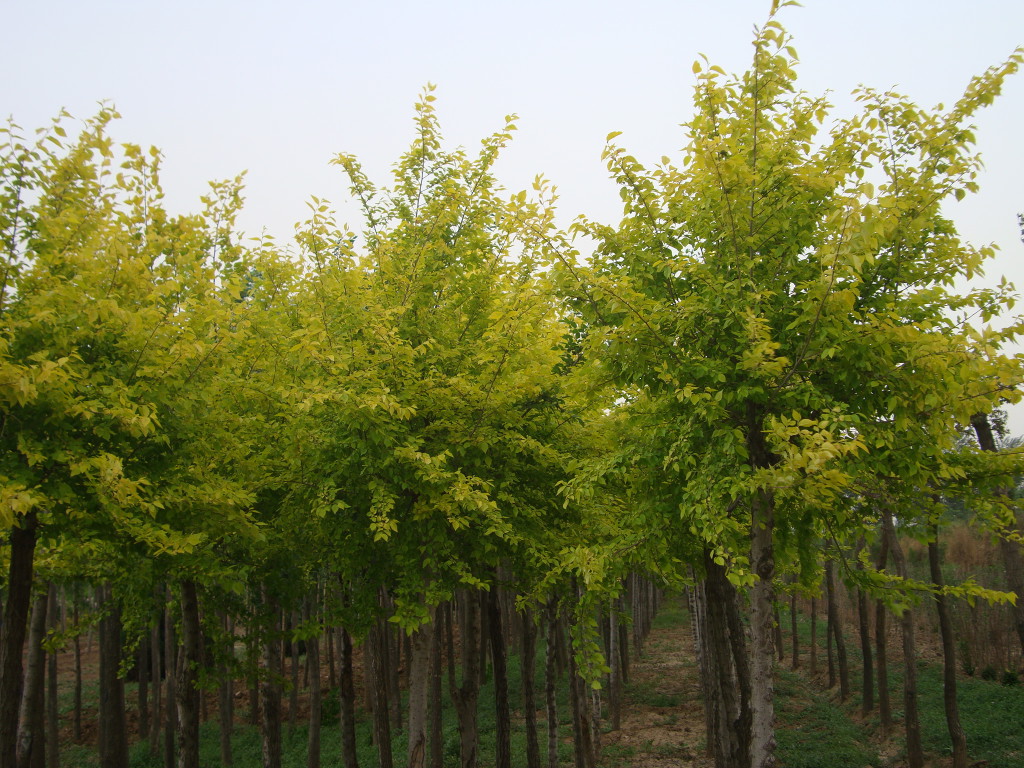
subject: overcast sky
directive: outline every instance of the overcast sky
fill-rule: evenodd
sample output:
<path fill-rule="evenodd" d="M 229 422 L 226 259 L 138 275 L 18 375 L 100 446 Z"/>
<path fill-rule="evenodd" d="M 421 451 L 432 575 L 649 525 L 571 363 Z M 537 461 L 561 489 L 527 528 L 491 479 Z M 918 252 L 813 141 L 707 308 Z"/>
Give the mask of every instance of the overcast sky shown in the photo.
<path fill-rule="evenodd" d="M 378 184 L 413 137 L 412 106 L 425 83 L 436 83 L 440 118 L 447 140 L 470 147 L 503 124 L 504 114 L 518 113 L 520 130 L 496 171 L 506 188 L 523 189 L 541 172 L 559 186 L 564 223 L 579 213 L 614 222 L 620 213 L 618 194 L 599 157 L 610 131 L 623 131 L 618 141 L 644 161 L 674 154 L 685 141 L 679 125 L 690 117 L 694 59 L 701 54 L 730 71 L 743 71 L 750 61 L 752 28 L 766 19 L 770 0 L 590 0 L 494 2 L 487 0 L 359 0 L 267 2 L 256 0 L 3 0 L 5 74 L 0 80 L 0 116 L 10 115 L 26 129 L 45 124 L 62 106 L 79 118 L 93 114 L 100 100 L 112 102 L 124 116 L 114 131 L 118 139 L 159 147 L 165 154 L 163 179 L 172 211 L 194 210 L 207 180 L 231 177 L 247 169 L 247 207 L 241 226 L 252 235 L 264 229 L 286 241 L 311 194 L 331 200 L 351 226 L 360 224 L 339 168 L 327 164 L 338 151 L 355 153 Z M 1024 44 L 1023 0 L 806 0 L 805 7 L 784 9 L 780 16 L 800 54 L 799 85 L 813 95 L 831 91 L 839 115 L 850 112 L 849 91 L 860 84 L 897 89 L 924 105 L 954 102 L 970 79 Z M 986 165 L 981 192 L 949 211 L 970 241 L 999 243 L 1002 256 L 987 272 L 993 280 L 1004 273 L 1024 289 L 1024 246 L 1020 242 L 1015 213 L 1024 211 L 1024 76 L 1013 77 L 999 100 L 979 116 L 977 137 Z"/>

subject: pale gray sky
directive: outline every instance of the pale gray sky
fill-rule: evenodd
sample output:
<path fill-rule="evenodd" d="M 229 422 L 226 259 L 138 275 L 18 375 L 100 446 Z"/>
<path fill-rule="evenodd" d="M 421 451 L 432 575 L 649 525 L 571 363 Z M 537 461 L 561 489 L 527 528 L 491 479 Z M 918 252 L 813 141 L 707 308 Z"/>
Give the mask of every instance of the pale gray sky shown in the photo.
<path fill-rule="evenodd" d="M 619 217 L 619 198 L 599 158 L 606 134 L 623 130 L 619 142 L 645 161 L 673 154 L 684 142 L 679 124 L 690 116 L 693 60 L 702 52 L 729 71 L 743 71 L 749 62 L 752 27 L 766 18 L 770 0 L 590 0 L 495 2 L 488 0 L 359 0 L 269 2 L 257 0 L 3 0 L 5 75 L 0 81 L 0 116 L 12 115 L 25 129 L 42 125 L 63 106 L 79 117 L 89 116 L 101 99 L 114 103 L 124 116 L 115 132 L 119 139 L 160 147 L 165 155 L 163 179 L 172 211 L 192 210 L 208 179 L 230 177 L 247 168 L 247 209 L 241 224 L 252 235 L 266 229 L 286 241 L 311 194 L 329 199 L 355 228 L 360 224 L 340 170 L 327 163 L 339 151 L 356 153 L 375 182 L 386 182 L 389 167 L 412 139 L 412 106 L 425 82 L 436 82 L 440 119 L 450 142 L 470 146 L 502 125 L 505 113 L 520 114 L 520 131 L 497 171 L 506 188 L 525 188 L 541 172 L 559 186 L 565 223 L 580 212 L 610 222 Z M 1024 3 L 1019 0 L 857 0 L 806 0 L 805 7 L 785 9 L 780 16 L 801 56 L 800 87 L 814 95 L 831 89 L 840 114 L 856 84 L 896 88 L 925 105 L 956 100 L 971 76 L 1002 60 L 1024 42 Z M 987 166 L 980 194 L 957 205 L 951 213 L 969 240 L 1000 243 L 1002 254 L 988 276 L 1007 275 L 1024 289 L 1024 253 L 1014 215 L 1024 210 L 1024 78 L 1023 72 L 1011 80 L 1001 99 L 979 116 L 977 138 Z M 1024 432 L 1024 416 L 1014 426 Z"/>

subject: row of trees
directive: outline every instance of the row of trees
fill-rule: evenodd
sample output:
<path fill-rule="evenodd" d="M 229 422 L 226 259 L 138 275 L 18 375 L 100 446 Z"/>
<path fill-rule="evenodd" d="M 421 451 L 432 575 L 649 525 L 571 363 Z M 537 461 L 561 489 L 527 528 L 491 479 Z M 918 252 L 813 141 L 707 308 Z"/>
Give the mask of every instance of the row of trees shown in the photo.
<path fill-rule="evenodd" d="M 458 605 L 464 669 L 449 680 L 460 719 L 462 765 L 476 765 L 473 643 L 480 609 L 499 630 L 498 585 L 525 611 L 560 602 L 573 614 L 572 679 L 599 680 L 605 667 L 595 616 L 618 598 L 629 573 L 700 586 L 700 654 L 717 765 L 765 767 L 774 764 L 772 667 L 776 584 L 785 579 L 817 585 L 825 552 L 876 539 L 895 524 L 934 540 L 944 523 L 942 498 L 963 498 L 982 524 L 1012 540 L 1017 530 L 1007 482 L 1019 469 L 1018 455 L 963 447 L 957 437 L 1003 401 L 1019 398 L 1020 362 L 1000 350 L 1017 335 L 1012 287 L 965 288 L 993 251 L 962 244 L 940 206 L 973 190 L 978 166 L 969 121 L 1018 66 L 1022 52 L 977 78 L 951 110 L 922 110 L 900 94 L 862 89 L 860 114 L 827 125 L 829 104 L 795 90 L 795 54 L 774 16 L 756 35 L 753 66 L 741 77 L 698 62 L 695 107 L 682 164 L 647 168 L 613 144 L 605 155 L 626 207 L 616 228 L 582 220 L 573 227 L 597 246 L 588 260 L 556 226 L 553 188 L 539 179 L 532 194 L 502 195 L 491 168 L 515 128 L 513 117 L 473 155 L 444 148 L 429 89 L 416 107 L 416 138 L 395 166 L 393 186 L 377 189 L 350 155 L 336 157 L 366 215 L 359 235 L 336 224 L 328 203 L 315 199 L 291 249 L 266 238 L 243 244 L 234 230 L 242 179 L 213 184 L 199 215 L 170 216 L 162 206 L 158 153 L 111 141 L 107 108 L 69 139 L 64 116 L 32 138 L 8 125 L 1 167 L 0 524 L 5 531 L 5 602 L 0 649 L 0 765 L 33 765 L 33 718 L 18 718 L 33 592 L 44 616 L 48 585 L 92 585 L 108 626 L 103 691 L 118 691 L 119 648 L 148 637 L 176 702 L 178 765 L 198 765 L 198 685 L 235 677 L 235 644 L 245 638 L 250 675 L 263 675 L 264 764 L 279 764 L 281 634 L 289 615 L 292 638 L 308 640 L 340 625 L 342 666 L 353 640 L 379 650 L 382 618 L 409 634 L 408 765 L 425 765 L 431 675 L 448 605 Z M 1001 599 L 975 585 L 916 584 L 865 558 L 856 578 L 898 610 L 916 592 Z M 104 766 L 125 765 L 123 722 L 112 714 L 100 743 Z M 497 680 L 501 633 L 488 641 Z M 376 718 L 378 745 L 388 743 L 385 720 Z M 215 665 L 201 648 L 220 647 Z"/>

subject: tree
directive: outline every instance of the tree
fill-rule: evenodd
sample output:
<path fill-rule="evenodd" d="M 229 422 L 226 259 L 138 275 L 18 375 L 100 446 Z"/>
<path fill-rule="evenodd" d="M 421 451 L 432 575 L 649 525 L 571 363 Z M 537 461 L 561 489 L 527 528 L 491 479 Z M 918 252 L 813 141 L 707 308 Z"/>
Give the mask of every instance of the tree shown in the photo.
<path fill-rule="evenodd" d="M 899 94 L 860 90 L 864 113 L 836 123 L 821 136 L 829 104 L 795 90 L 795 52 L 774 15 L 755 35 L 753 66 L 740 77 L 698 61 L 695 109 L 681 168 L 666 158 L 652 172 L 613 144 L 605 154 L 624 201 L 624 218 L 617 228 L 581 225 L 600 245 L 586 268 L 565 252 L 559 270 L 564 290 L 591 329 L 589 346 L 644 415 L 654 413 L 664 428 L 645 445 L 658 459 L 644 461 L 663 493 L 652 500 L 670 522 L 709 550 L 712 564 L 726 567 L 730 581 L 750 594 L 750 645 L 737 670 L 750 721 L 741 727 L 739 758 L 720 757 L 719 765 L 774 766 L 772 608 L 777 557 L 812 569 L 819 535 L 844 538 L 864 528 L 836 499 L 872 471 L 898 477 L 918 489 L 952 471 L 943 457 L 972 411 L 988 410 L 1020 377 L 1018 365 L 997 353 L 979 352 L 990 332 L 969 325 L 972 311 L 987 318 L 1005 309 L 1011 300 L 1006 286 L 961 292 L 954 283 L 977 272 L 992 250 L 965 246 L 939 210 L 942 200 L 971 192 L 977 163 L 967 119 L 996 95 L 1004 78 L 1017 68 L 1021 53 L 976 79 L 950 112 L 920 110 Z"/>

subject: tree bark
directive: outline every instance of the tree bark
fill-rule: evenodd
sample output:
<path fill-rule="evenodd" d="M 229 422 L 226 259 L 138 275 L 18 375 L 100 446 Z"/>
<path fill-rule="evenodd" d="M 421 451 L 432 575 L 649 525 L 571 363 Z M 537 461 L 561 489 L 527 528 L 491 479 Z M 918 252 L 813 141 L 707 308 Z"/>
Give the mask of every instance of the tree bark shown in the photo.
<path fill-rule="evenodd" d="M 177 643 L 169 605 L 171 597 L 169 593 L 167 597 L 168 607 L 164 613 L 164 645 L 165 715 L 166 721 L 164 727 L 164 768 L 174 768 L 176 751 L 175 738 L 177 727 L 176 685 Z"/>
<path fill-rule="evenodd" d="M 840 692 L 840 700 L 844 702 L 849 695 L 849 672 L 847 652 L 838 610 L 838 594 L 835 576 L 835 562 L 829 559 L 826 563 L 826 578 L 828 598 L 828 607 L 829 625 L 835 645 L 838 664 Z"/>
<path fill-rule="evenodd" d="M 928 543 L 928 550 L 931 579 L 937 590 L 935 597 L 943 654 L 943 692 L 946 721 L 952 744 L 953 768 L 967 768 L 967 750 L 966 737 L 959 718 L 957 696 L 956 659 L 954 635 L 946 597 L 942 592 L 943 583 L 937 543 L 938 529 L 935 525 L 933 540 Z"/>
<path fill-rule="evenodd" d="M 26 514 L 20 525 L 10 530 L 10 548 L 6 599 L 0 641 L 0 766 L 14 766 L 17 752 L 18 716 L 24 681 L 23 656 L 26 634 L 28 628 L 36 534 L 38 523 L 35 511 Z"/>
<path fill-rule="evenodd" d="M 270 631 L 264 641 L 264 659 L 265 673 L 261 682 L 261 736 L 263 768 L 281 768 L 282 752 L 281 727 L 282 723 L 282 681 L 284 676 L 282 652 L 282 613 L 275 600 L 268 597 L 264 588 L 264 599 L 270 609 L 272 618 Z"/>
<path fill-rule="evenodd" d="M 800 665 L 799 643 L 797 613 L 797 595 L 795 589 L 790 598 L 790 625 L 791 633 L 792 655 L 791 665 L 793 670 L 799 669 Z"/>
<path fill-rule="evenodd" d="M 435 612 L 435 626 L 431 637 L 428 703 L 428 740 L 429 748 L 428 763 L 431 768 L 444 768 L 443 720 L 442 715 L 443 704 L 442 699 L 442 651 L 443 641 L 446 636 L 444 630 L 447 615 L 446 604 L 437 608 Z"/>
<path fill-rule="evenodd" d="M 383 657 L 386 652 L 387 640 L 387 628 L 383 627 L 381 620 L 376 620 L 371 628 L 369 641 L 366 648 L 366 653 L 369 657 L 370 676 L 371 682 L 369 687 L 373 713 L 373 739 L 378 751 L 379 768 L 393 768 L 393 761 L 388 700 L 388 681 Z"/>
<path fill-rule="evenodd" d="M 48 680 L 46 698 L 46 765 L 50 768 L 59 768 L 60 759 L 59 746 L 59 731 L 58 680 L 58 663 L 57 650 L 47 654 L 47 672 Z M 58 612 L 58 592 L 56 586 L 51 582 L 49 588 L 48 626 L 53 630 L 61 629 Z"/>
<path fill-rule="evenodd" d="M 219 664 L 219 675 L 220 679 L 218 688 L 219 704 L 218 711 L 220 746 L 220 757 L 222 766 L 228 768 L 233 765 L 232 741 L 234 717 L 234 682 L 232 677 L 233 669 L 224 657 Z M 218 618 L 227 638 L 226 654 L 233 657 L 234 649 L 234 630 L 231 619 L 225 611 L 220 611 Z"/>
<path fill-rule="evenodd" d="M 339 718 L 340 722 L 342 761 L 343 768 L 358 768 L 358 761 L 356 747 L 355 714 L 355 692 L 353 670 L 353 653 L 351 637 L 345 628 L 341 627 L 338 634 L 341 645 L 339 656 L 340 668 L 339 694 L 341 699 Z M 363 664 L 367 663 L 365 654 Z M 365 652 L 369 653 L 368 646 Z"/>
<path fill-rule="evenodd" d="M 123 681 L 119 676 L 121 656 L 121 628 L 120 611 L 112 596 L 112 590 L 109 583 L 97 589 L 97 600 L 104 614 L 99 625 L 100 646 L 99 683 L 100 693 L 99 702 L 100 758 L 101 768 L 128 768 L 127 728 Z"/>
<path fill-rule="evenodd" d="M 809 672 L 812 678 L 817 674 L 817 653 L 818 649 L 817 642 L 817 600 L 813 595 L 810 599 L 810 647 Z"/>
<path fill-rule="evenodd" d="M 431 609 L 431 619 L 411 635 L 411 653 L 409 657 L 409 669 L 408 686 L 409 690 L 408 709 L 408 726 L 407 733 L 408 741 L 407 764 L 409 768 L 425 768 L 427 753 L 427 725 L 429 674 L 431 663 L 431 651 L 434 626 L 433 622 L 436 609 Z"/>
<path fill-rule="evenodd" d="M 537 724 L 535 671 L 537 630 L 532 611 L 525 609 L 521 622 L 522 638 L 522 687 L 526 737 L 526 752 L 527 768 L 541 768 L 541 759 Z"/>
<path fill-rule="evenodd" d="M 924 764 L 917 699 L 916 647 L 912 611 L 907 607 L 901 616 L 904 663 L 904 720 L 908 768 L 923 768 Z M 890 542 L 891 552 L 898 577 L 905 579 L 907 574 L 906 564 L 902 549 L 896 536 L 891 514 L 886 510 L 883 514 L 883 524 Z"/>
<path fill-rule="evenodd" d="M 768 492 L 758 492 L 752 507 L 752 526 L 751 563 L 757 576 L 751 595 L 751 702 L 750 758 L 752 768 L 773 768 L 776 764 L 775 756 L 773 667 L 774 663 L 773 633 L 774 625 L 774 590 L 773 583 L 775 567 L 772 538 L 773 534 L 774 500 Z"/>
<path fill-rule="evenodd" d="M 180 583 L 181 639 L 176 668 L 176 695 L 178 738 L 178 768 L 199 768 L 199 708 L 200 692 L 198 688 L 198 670 L 201 663 L 200 652 L 200 622 L 197 589 L 194 581 L 186 579 Z"/>
<path fill-rule="evenodd" d="M 322 695 L 320 673 L 320 654 L 319 633 L 311 635 L 306 644 L 306 659 L 308 674 L 310 694 L 310 710 L 308 728 L 307 751 L 307 768 L 320 768 L 321 758 Z M 306 621 L 310 619 L 308 603 L 306 613 Z"/>
<path fill-rule="evenodd" d="M 866 716 L 874 707 L 874 676 L 870 627 L 869 602 L 866 592 L 858 586 L 857 591 L 857 601 L 859 636 L 862 658 L 862 714 Z M 857 570 L 863 571 L 863 561 L 857 556 Z M 863 538 L 858 545 L 858 553 L 864 546 Z"/>
<path fill-rule="evenodd" d="M 1022 555 L 1020 543 L 1000 536 L 1000 551 L 1003 559 L 1007 585 L 1019 598 L 1013 606 L 1014 623 L 1023 656 L 1024 654 L 1024 559 Z M 984 451 L 995 452 L 997 448 L 989 419 L 986 414 L 980 413 L 972 417 L 971 422 L 976 434 L 980 446 Z M 1020 513 L 1014 513 L 1010 532 L 1018 534 L 1024 532 Z M 1002 495 L 1009 496 L 1009 490 L 1003 489 Z"/>
<path fill-rule="evenodd" d="M 886 610 L 883 600 L 878 599 L 875 606 L 875 636 L 878 689 L 878 701 L 880 725 L 883 738 L 887 738 L 892 728 L 892 716 L 888 680 L 887 647 Z M 890 542 L 888 529 L 883 524 L 882 529 L 879 557 L 876 566 L 879 571 L 883 571 L 887 565 Z"/>
<path fill-rule="evenodd" d="M 152 700 L 150 730 L 148 734 L 149 741 L 150 755 L 154 760 L 159 753 L 159 741 L 162 713 L 162 690 L 163 686 L 162 671 L 162 647 L 160 631 L 162 612 L 157 615 L 157 620 L 150 631 L 150 643 L 152 678 Z M 76 658 L 76 672 L 80 672 L 80 664 Z M 78 652 L 77 641 L 76 633 L 76 653 Z"/>
<path fill-rule="evenodd" d="M 29 631 L 26 671 L 23 696 L 20 704 L 19 727 L 16 765 L 20 768 L 45 768 L 45 756 L 44 726 L 45 718 L 45 653 L 41 645 L 45 637 L 48 608 L 48 594 L 36 595 L 32 608 Z"/>
<path fill-rule="evenodd" d="M 547 641 L 545 655 L 545 695 L 547 734 L 547 744 L 548 764 L 549 768 L 558 768 L 559 761 L 557 752 L 558 734 L 556 687 L 557 668 L 556 657 L 558 626 L 558 618 L 556 604 L 553 598 L 548 601 L 546 613 Z"/>
<path fill-rule="evenodd" d="M 494 686 L 496 721 L 496 768 L 511 768 L 511 719 L 508 690 L 507 664 L 504 633 L 498 586 L 494 585 L 488 595 L 489 629 L 492 665 L 494 674 Z"/>
<path fill-rule="evenodd" d="M 449 692 L 457 713 L 460 742 L 460 768 L 477 768 L 479 736 L 477 718 L 477 706 L 481 679 L 480 656 L 481 635 L 480 618 L 480 601 L 476 593 L 461 591 L 458 597 L 460 620 L 462 681 L 457 687 L 454 675 L 449 674 Z"/>
<path fill-rule="evenodd" d="M 704 549 L 705 580 L 695 588 L 704 592 L 697 600 L 703 608 L 703 625 L 699 634 L 701 645 L 699 655 L 706 660 L 706 677 L 702 675 L 708 707 L 705 712 L 707 719 L 707 739 L 717 768 L 746 768 L 751 765 L 750 740 L 751 723 L 749 661 L 743 624 L 741 620 L 736 589 L 728 579 L 725 566 L 716 563 L 711 552 Z"/>

